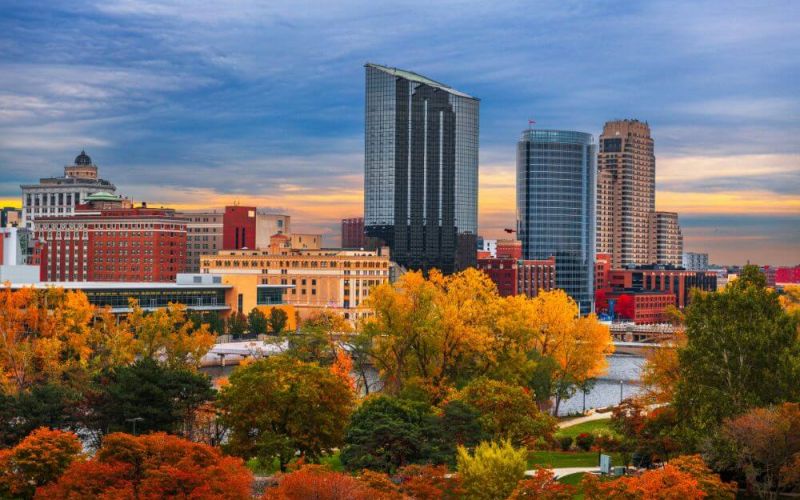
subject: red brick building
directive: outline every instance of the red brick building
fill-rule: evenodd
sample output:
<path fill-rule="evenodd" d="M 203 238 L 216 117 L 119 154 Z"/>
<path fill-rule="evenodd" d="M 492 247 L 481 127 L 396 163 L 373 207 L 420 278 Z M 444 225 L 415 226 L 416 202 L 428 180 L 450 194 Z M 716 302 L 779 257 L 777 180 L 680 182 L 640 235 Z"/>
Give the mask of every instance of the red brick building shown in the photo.
<path fill-rule="evenodd" d="M 535 297 L 541 289 L 547 291 L 555 288 L 555 259 L 537 260 L 527 260 L 504 257 L 499 257 L 501 251 L 500 242 L 498 242 L 497 258 L 487 257 L 478 259 L 478 268 L 487 274 L 496 285 L 501 296 L 510 296 L 520 294 L 524 294 L 530 297 Z"/>
<path fill-rule="evenodd" d="M 477 260 L 477 268 L 481 270 L 488 275 L 491 280 L 497 285 L 499 296 L 510 296 L 517 295 L 518 291 L 518 270 L 517 272 L 518 263 L 517 259 L 511 258 L 495 258 L 490 257 L 486 258 L 481 258 Z"/>
<path fill-rule="evenodd" d="M 598 290 L 609 288 L 609 279 L 611 268 L 611 255 L 606 253 L 597 253 L 595 261 L 595 289 Z"/>
<path fill-rule="evenodd" d="M 777 283 L 800 283 L 800 265 L 792 267 L 780 267 L 776 269 L 775 279 Z"/>
<path fill-rule="evenodd" d="M 497 258 L 505 258 L 522 259 L 522 242 L 518 240 L 505 239 L 503 240 L 497 240 L 496 247 L 496 254 Z"/>
<path fill-rule="evenodd" d="M 608 299 L 613 300 L 619 303 L 620 297 L 627 294 L 632 300 L 632 313 L 630 318 L 625 318 L 632 320 L 637 324 L 651 324 L 667 322 L 669 319 L 665 313 L 667 306 L 675 304 L 675 294 L 668 292 L 637 292 L 628 294 L 622 293 L 609 294 Z"/>
<path fill-rule="evenodd" d="M 96 193 L 87 198 L 87 204 L 77 206 L 73 215 L 37 218 L 36 230 L 37 238 L 46 245 L 42 254 L 43 279 L 50 281 L 108 281 L 131 282 L 165 282 L 174 281 L 177 273 L 183 272 L 186 258 L 186 221 L 175 216 L 174 211 L 169 209 L 126 208 L 114 201 L 121 201 L 109 193 Z"/>
<path fill-rule="evenodd" d="M 717 287 L 717 276 L 715 272 L 697 271 L 690 271 L 678 269 L 640 268 L 637 269 L 611 270 L 609 274 L 609 285 L 614 294 L 626 293 L 631 294 L 656 291 L 672 293 L 675 307 L 682 309 L 688 304 L 689 293 L 692 288 L 698 288 L 705 291 L 715 291 Z"/>
<path fill-rule="evenodd" d="M 341 247 L 348 249 L 357 249 L 366 248 L 367 244 L 364 226 L 364 221 L 363 217 L 358 217 L 356 218 L 346 218 L 341 220 Z"/>
<path fill-rule="evenodd" d="M 256 207 L 236 206 L 226 206 L 223 217 L 223 250 L 233 250 L 246 248 L 251 249 L 256 249 Z"/>

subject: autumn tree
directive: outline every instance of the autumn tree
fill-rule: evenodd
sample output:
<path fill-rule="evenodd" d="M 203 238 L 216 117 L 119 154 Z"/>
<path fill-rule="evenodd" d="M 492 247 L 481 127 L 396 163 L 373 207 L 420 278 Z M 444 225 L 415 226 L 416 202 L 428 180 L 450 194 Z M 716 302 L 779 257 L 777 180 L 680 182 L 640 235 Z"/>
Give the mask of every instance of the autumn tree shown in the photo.
<path fill-rule="evenodd" d="M 675 403 L 689 443 L 697 442 L 701 436 L 711 435 L 724 419 L 743 413 L 751 408 L 800 398 L 798 344 L 796 320 L 786 313 L 780 305 L 777 293 L 766 288 L 763 274 L 754 266 L 746 266 L 738 279 L 728 285 L 724 291 L 707 293 L 694 291 L 686 314 L 687 346 L 679 351 L 680 377 L 675 390 Z"/>
<path fill-rule="evenodd" d="M 628 476 L 608 481 L 602 481 L 592 474 L 586 474 L 581 484 L 585 497 L 590 500 L 613 499 L 644 499 L 711 498 L 723 500 L 735 498 L 735 489 L 732 485 L 723 483 L 703 462 L 698 456 L 692 457 L 681 457 L 670 462 L 662 468 L 650 470 L 635 476 Z"/>
<path fill-rule="evenodd" d="M 456 474 L 451 474 L 447 467 L 443 465 L 436 466 L 428 464 L 424 465 L 412 464 L 399 469 L 395 477 L 399 482 L 398 491 L 416 500 L 454 500 L 462 498 L 465 493 L 460 476 Z"/>
<path fill-rule="evenodd" d="M 118 433 L 106 436 L 102 446 L 91 460 L 84 462 L 73 462 L 58 480 L 37 490 L 35 498 L 53 500 L 81 498 L 176 498 L 245 500 L 251 498 L 252 475 L 239 458 L 224 456 L 215 448 L 162 433 L 155 433 L 137 437 Z"/>
<path fill-rule="evenodd" d="M 151 358 L 172 368 L 180 368 L 185 367 L 193 369 L 199 367 L 201 360 L 214 344 L 215 336 L 209 332 L 208 324 L 203 324 L 198 328 L 187 318 L 185 306 L 180 304 L 170 304 L 165 308 L 150 312 L 145 312 L 135 299 L 130 299 L 131 312 L 126 319 L 123 326 L 134 335 L 137 356 Z"/>
<path fill-rule="evenodd" d="M 615 316 L 624 319 L 633 320 L 635 315 L 635 302 L 633 296 L 627 294 L 623 294 L 618 297 L 614 308 Z"/>
<path fill-rule="evenodd" d="M 14 447 L 10 449 L 0 450 L 0 498 L 31 498 L 37 487 L 45 485 L 57 479 L 71 463 L 81 458 L 81 443 L 74 434 L 45 428 L 40 428 L 34 431 Z"/>
<path fill-rule="evenodd" d="M 508 498 L 524 475 L 527 464 L 527 453 L 525 449 L 515 449 L 508 440 L 500 443 L 486 442 L 479 444 L 475 449 L 473 454 L 463 447 L 459 447 L 457 459 L 457 469 L 469 498 L 491 500 Z"/>
<path fill-rule="evenodd" d="M 247 316 L 240 312 L 234 312 L 226 319 L 226 333 L 236 338 L 240 337 L 246 333 L 248 326 Z"/>
<path fill-rule="evenodd" d="M 286 356 L 272 356 L 238 368 L 229 378 L 229 383 L 223 387 L 218 399 L 223 421 L 231 430 L 227 447 L 231 452 L 244 458 L 257 457 L 265 461 L 278 457 L 283 472 L 297 451 L 312 460 L 342 443 L 345 428 L 354 403 L 354 395 L 348 384 L 329 370 L 314 363 L 308 363 Z"/>
<path fill-rule="evenodd" d="M 571 485 L 561 483 L 556 480 L 552 471 L 547 469 L 537 469 L 533 476 L 519 481 L 508 500 L 536 499 L 537 500 L 570 500 L 574 498 L 577 493 L 577 489 Z"/>
<path fill-rule="evenodd" d="M 645 394 L 649 401 L 655 403 L 669 403 L 674 400 L 676 387 L 681 377 L 681 370 L 679 358 L 679 351 L 686 346 L 686 333 L 682 330 L 677 330 L 672 338 L 661 343 L 647 352 L 645 362 L 642 367 L 641 378 L 642 385 L 645 389 Z"/>
<path fill-rule="evenodd" d="M 277 486 L 268 488 L 263 495 L 262 500 L 304 500 L 308 499 L 323 500 L 379 500 L 387 497 L 351 475 L 335 472 L 318 465 L 306 465 L 298 470 L 277 476 Z"/>
<path fill-rule="evenodd" d="M 477 378 L 458 393 L 456 398 L 476 409 L 480 413 L 482 426 L 494 439 L 507 439 L 517 444 L 531 442 L 538 440 L 549 441 L 555 431 L 556 425 L 553 418 L 539 410 L 531 394 L 525 388 L 483 378 Z"/>

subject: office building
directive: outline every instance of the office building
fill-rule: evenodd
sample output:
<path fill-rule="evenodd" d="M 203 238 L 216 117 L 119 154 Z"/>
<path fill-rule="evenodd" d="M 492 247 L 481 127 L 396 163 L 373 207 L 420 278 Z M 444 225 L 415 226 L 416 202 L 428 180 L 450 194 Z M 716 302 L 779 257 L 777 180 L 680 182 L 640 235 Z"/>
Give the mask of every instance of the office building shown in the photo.
<path fill-rule="evenodd" d="M 681 268 L 683 259 L 683 239 L 678 219 L 678 214 L 673 212 L 654 211 L 650 216 L 650 251 L 649 264 L 662 265 L 667 265 Z"/>
<path fill-rule="evenodd" d="M 366 248 L 367 246 L 363 217 L 358 217 L 354 218 L 348 218 L 342 219 L 341 226 L 341 247 L 348 249 L 357 249 Z"/>
<path fill-rule="evenodd" d="M 496 285 L 500 296 L 510 296 L 523 294 L 529 297 L 535 297 L 541 291 L 548 291 L 556 288 L 556 264 L 553 258 L 541 260 L 527 260 L 513 257 L 497 255 L 497 257 L 481 256 L 477 259 L 477 268 L 485 273 Z"/>
<path fill-rule="evenodd" d="M 448 86 L 412 72 L 373 64 L 366 64 L 365 143 L 365 229 L 367 236 L 380 239 L 389 246 L 394 260 L 405 268 L 427 270 L 436 268 L 447 274 L 475 265 L 477 229 L 479 100 Z"/>
<path fill-rule="evenodd" d="M 641 268 L 617 270 L 612 270 L 609 274 L 609 283 L 612 293 L 619 294 L 627 293 L 632 294 L 640 292 L 651 292 L 655 291 L 672 293 L 674 297 L 674 305 L 681 310 L 689 303 L 689 293 L 692 288 L 698 288 L 704 291 L 717 291 L 717 273 L 704 271 L 690 271 L 679 269 L 672 269 L 662 266 L 642 266 Z"/>
<path fill-rule="evenodd" d="M 41 178 L 38 184 L 22 185 L 22 216 L 21 225 L 29 229 L 34 229 L 34 220 L 39 217 L 62 217 L 72 215 L 79 204 L 85 203 L 88 196 L 97 192 L 114 193 L 116 188 L 112 183 L 98 177 L 98 168 L 83 150 L 75 159 L 73 165 L 64 166 L 64 176 Z"/>
<path fill-rule="evenodd" d="M 362 307 L 362 302 L 369 296 L 370 288 L 389 281 L 390 263 L 388 255 L 380 255 L 375 251 L 349 250 L 304 250 L 292 249 L 285 246 L 286 236 L 277 234 L 270 250 L 253 250 L 221 251 L 214 255 L 204 255 L 201 260 L 202 273 L 222 274 L 229 276 L 239 274 L 259 277 L 260 284 L 271 285 L 291 285 L 284 293 L 283 302 L 293 305 L 303 318 L 322 310 L 340 313 L 344 318 L 354 320 L 370 313 Z"/>
<path fill-rule="evenodd" d="M 682 258 L 682 265 L 686 270 L 701 271 L 708 270 L 709 266 L 708 253 L 688 252 L 684 252 Z"/>
<path fill-rule="evenodd" d="M 223 235 L 223 210 L 199 210 L 197 211 L 184 211 L 176 212 L 176 216 L 186 220 L 187 232 L 187 244 L 185 273 L 198 273 L 200 269 L 200 255 L 214 253 L 222 249 Z"/>
<path fill-rule="evenodd" d="M 223 249 L 227 250 L 244 249 L 256 249 L 256 208 L 236 205 L 225 207 L 223 217 Z"/>
<path fill-rule="evenodd" d="M 269 247 L 270 237 L 276 234 L 287 234 L 291 233 L 291 218 L 289 215 L 273 213 L 266 209 L 256 209 L 256 233 L 255 248 L 260 249 Z"/>
<path fill-rule="evenodd" d="M 497 256 L 497 241 L 499 240 L 493 239 L 487 239 L 479 238 L 477 247 L 478 251 L 487 252 L 490 256 L 495 257 Z"/>
<path fill-rule="evenodd" d="M 597 166 L 597 252 L 611 254 L 613 269 L 650 264 L 650 218 L 655 209 L 655 167 L 654 144 L 648 123 L 636 120 L 615 120 L 605 124 L 599 140 L 599 150 Z"/>
<path fill-rule="evenodd" d="M 21 209 L 19 209 L 12 207 L 5 207 L 0 210 L 0 228 L 11 227 L 16 227 L 21 225 L 22 213 Z"/>
<path fill-rule="evenodd" d="M 564 290 L 578 303 L 582 315 L 593 311 L 594 293 L 596 158 L 596 147 L 590 134 L 570 131 L 532 129 L 524 131 L 518 144 L 517 165 L 517 233 L 522 245 L 523 258 L 527 260 L 539 260 L 555 258 L 555 286 Z"/>
<path fill-rule="evenodd" d="M 186 221 L 169 209 L 154 209 L 145 207 L 130 208 L 120 198 L 110 193 L 97 192 L 84 198 L 85 203 L 78 206 L 72 213 L 36 218 L 36 238 L 45 244 L 46 256 L 42 258 L 45 269 L 43 274 L 45 281 L 107 281 L 130 282 L 159 282 L 174 281 L 178 273 L 184 270 L 186 255 Z"/>

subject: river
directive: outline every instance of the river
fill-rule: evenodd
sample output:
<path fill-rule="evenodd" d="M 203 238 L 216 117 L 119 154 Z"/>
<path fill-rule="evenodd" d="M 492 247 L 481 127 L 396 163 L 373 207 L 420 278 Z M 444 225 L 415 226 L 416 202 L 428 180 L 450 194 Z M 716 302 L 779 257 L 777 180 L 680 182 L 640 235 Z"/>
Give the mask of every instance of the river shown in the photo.
<path fill-rule="evenodd" d="M 608 372 L 599 378 L 593 388 L 586 395 L 585 404 L 586 409 L 605 407 L 615 405 L 620 402 L 620 385 L 622 385 L 622 397 L 626 398 L 638 394 L 641 390 L 639 383 L 644 358 L 639 356 L 620 354 L 608 355 Z M 584 399 L 583 393 L 579 392 L 571 398 L 562 402 L 558 414 L 562 416 L 569 414 L 582 412 Z M 206 367 L 201 370 L 214 379 L 229 375 L 235 367 L 231 366 L 224 367 Z M 374 377 L 377 379 L 377 372 Z"/>

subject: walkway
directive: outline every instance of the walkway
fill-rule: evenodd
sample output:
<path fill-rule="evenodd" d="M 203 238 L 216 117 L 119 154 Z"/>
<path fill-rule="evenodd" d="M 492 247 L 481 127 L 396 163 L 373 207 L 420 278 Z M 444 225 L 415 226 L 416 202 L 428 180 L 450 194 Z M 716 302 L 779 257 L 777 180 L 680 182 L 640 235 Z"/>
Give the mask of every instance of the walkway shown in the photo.
<path fill-rule="evenodd" d="M 600 420 L 611 419 L 611 412 L 603 413 L 596 413 L 596 412 L 589 415 L 566 420 L 559 421 L 557 425 L 559 429 L 570 427 L 586 422 Z"/>
<path fill-rule="evenodd" d="M 558 479 L 565 476 L 576 473 L 590 473 L 592 472 L 597 473 L 601 472 L 599 468 L 595 466 L 596 467 L 576 467 L 560 468 L 550 469 L 554 474 L 554 478 Z M 536 473 L 536 469 L 532 470 L 527 470 L 525 473 L 526 476 L 532 476 Z"/>

